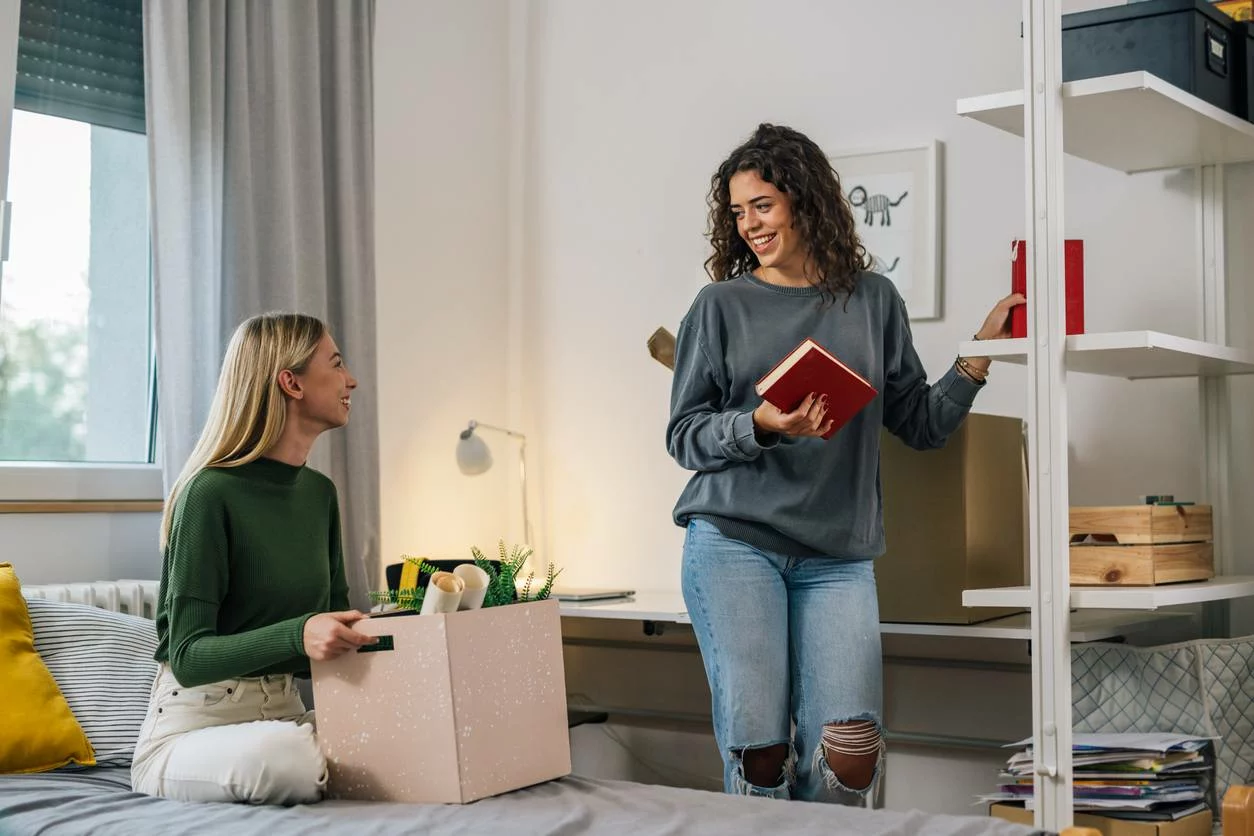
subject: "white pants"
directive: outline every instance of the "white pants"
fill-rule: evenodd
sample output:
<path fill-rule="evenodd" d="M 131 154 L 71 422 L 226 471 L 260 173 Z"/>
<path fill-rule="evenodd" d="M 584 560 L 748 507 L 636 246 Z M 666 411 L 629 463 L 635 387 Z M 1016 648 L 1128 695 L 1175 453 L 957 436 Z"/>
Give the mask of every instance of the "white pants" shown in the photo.
<path fill-rule="evenodd" d="M 307 711 L 290 675 L 242 678 L 189 688 L 181 687 L 166 664 L 161 664 L 153 684 L 148 711 L 139 735 L 132 767 L 132 786 L 136 792 L 188 801 L 217 801 L 262 804 L 299 804 L 319 801 L 327 783 L 327 764 L 316 739 L 313 712 Z"/>

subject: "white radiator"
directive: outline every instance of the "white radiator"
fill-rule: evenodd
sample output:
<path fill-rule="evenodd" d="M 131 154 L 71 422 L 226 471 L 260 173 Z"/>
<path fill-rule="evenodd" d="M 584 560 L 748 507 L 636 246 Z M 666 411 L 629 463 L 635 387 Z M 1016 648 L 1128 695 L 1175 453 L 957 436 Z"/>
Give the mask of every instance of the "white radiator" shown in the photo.
<path fill-rule="evenodd" d="M 151 619 L 155 618 L 159 582 L 148 580 L 125 580 L 48 585 L 31 585 L 22 587 L 22 592 L 25 597 L 84 604 L 111 611 L 131 614 Z"/>

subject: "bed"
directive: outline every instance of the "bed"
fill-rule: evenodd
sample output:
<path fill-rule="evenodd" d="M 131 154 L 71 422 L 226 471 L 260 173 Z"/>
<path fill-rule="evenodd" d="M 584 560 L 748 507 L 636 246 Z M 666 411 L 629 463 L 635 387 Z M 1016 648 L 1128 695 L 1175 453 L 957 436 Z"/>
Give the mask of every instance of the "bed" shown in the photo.
<path fill-rule="evenodd" d="M 130 791 L 129 768 L 105 767 L 70 773 L 0 776 L 0 832 L 7 836 L 33 836 L 37 834 L 74 834 L 143 836 L 147 834 L 229 834 L 233 836 L 283 836 L 314 833 L 391 834 L 475 834 L 498 833 L 542 834 L 629 833 L 635 836 L 658 834 L 756 834 L 769 833 L 886 836 L 1027 836 L 1036 830 L 983 816 L 944 816 L 910 812 L 877 811 L 756 798 L 735 797 L 704 791 L 571 777 L 465 805 L 419 805 L 339 801 L 284 808 L 220 804 L 192 804 L 144 796 Z"/>
<path fill-rule="evenodd" d="M 464 805 L 393 804 L 331 800 L 313 805 L 284 808 L 223 804 L 192 804 L 141 795 L 130 790 L 130 763 L 155 669 L 155 629 L 149 619 L 78 604 L 26 599 L 34 651 L 52 676 L 95 753 L 97 765 L 30 774 L 0 775 L 0 835 L 11 836 L 42 834 L 214 834 L 273 836 L 313 833 L 391 834 L 572 833 L 697 834 L 819 833 L 876 836 L 1029 836 L 1038 830 L 983 815 L 958 816 L 867 809 L 729 796 L 721 793 L 573 776 Z"/>

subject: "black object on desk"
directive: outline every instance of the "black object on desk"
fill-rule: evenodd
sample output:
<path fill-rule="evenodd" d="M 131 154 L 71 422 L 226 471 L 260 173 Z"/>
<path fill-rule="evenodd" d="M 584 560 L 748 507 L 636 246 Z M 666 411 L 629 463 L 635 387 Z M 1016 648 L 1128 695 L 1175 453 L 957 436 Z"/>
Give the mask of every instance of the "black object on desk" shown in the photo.
<path fill-rule="evenodd" d="M 404 562 L 390 564 L 385 567 L 385 579 L 388 590 L 398 590 L 401 578 Z M 431 564 L 441 571 L 452 572 L 457 566 L 465 564 L 474 564 L 474 559 L 428 559 L 424 558 L 425 562 Z M 424 571 L 419 571 L 418 587 L 425 586 L 431 575 Z M 499 569 L 500 560 L 487 560 L 494 568 Z"/>

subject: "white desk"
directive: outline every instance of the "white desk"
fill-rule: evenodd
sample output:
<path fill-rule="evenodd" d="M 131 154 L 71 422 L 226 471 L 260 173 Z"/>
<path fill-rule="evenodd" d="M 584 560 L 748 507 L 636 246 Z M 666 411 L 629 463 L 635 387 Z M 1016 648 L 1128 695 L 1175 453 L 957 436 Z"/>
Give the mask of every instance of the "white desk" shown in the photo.
<path fill-rule="evenodd" d="M 684 624 L 691 624 L 681 592 L 676 591 L 641 591 L 628 598 L 583 602 L 560 601 L 559 613 L 564 617 L 596 618 Z M 1166 619 L 1182 617 L 1183 614 L 1131 611 L 1078 610 L 1071 614 L 1071 642 L 1100 641 L 1126 635 L 1162 622 Z M 881 635 L 902 635 L 1031 640 L 1029 614 L 1023 613 L 968 625 L 881 623 Z"/>
<path fill-rule="evenodd" d="M 562 616 L 662 622 L 686 624 L 691 624 L 681 592 L 641 591 L 631 597 L 596 601 L 580 602 L 560 601 L 559 611 Z"/>

